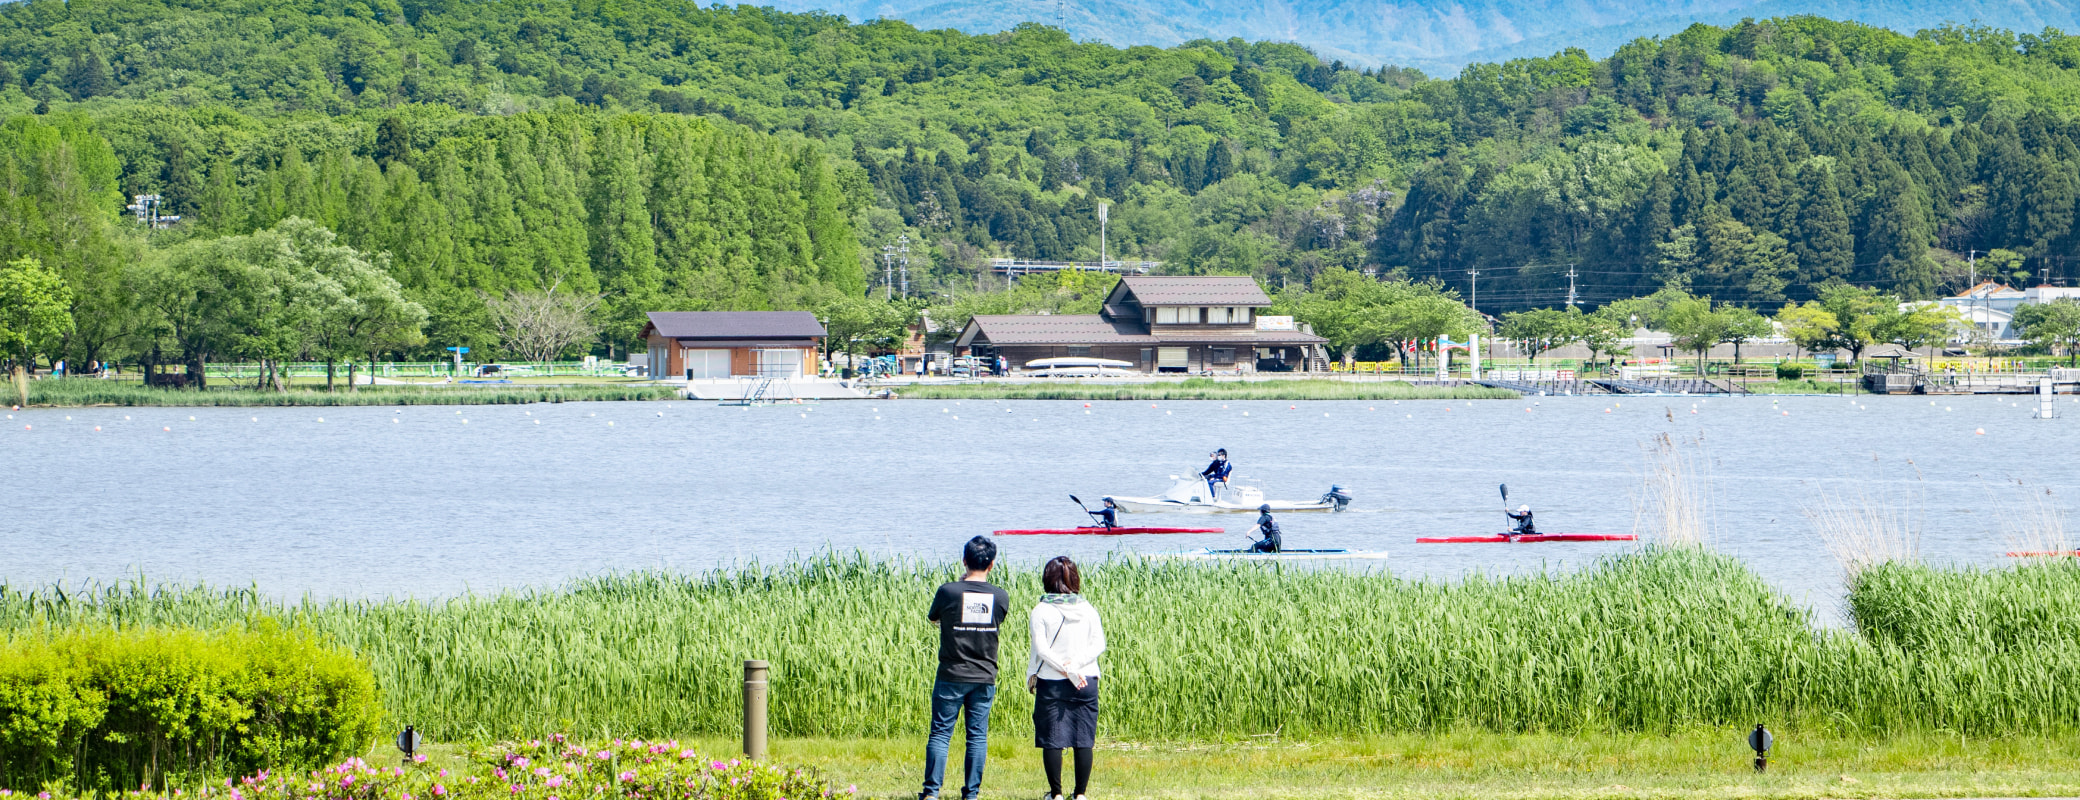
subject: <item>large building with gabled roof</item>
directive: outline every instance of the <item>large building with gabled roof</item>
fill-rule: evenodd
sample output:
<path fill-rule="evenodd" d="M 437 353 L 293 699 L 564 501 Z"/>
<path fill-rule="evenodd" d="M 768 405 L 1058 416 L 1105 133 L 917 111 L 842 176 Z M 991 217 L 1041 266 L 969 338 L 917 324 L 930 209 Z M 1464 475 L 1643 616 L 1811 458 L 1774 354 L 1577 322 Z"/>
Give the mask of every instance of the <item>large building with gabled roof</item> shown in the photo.
<path fill-rule="evenodd" d="M 1320 348 L 1327 340 L 1296 328 L 1290 317 L 1265 317 L 1258 314 L 1271 300 L 1252 278 L 1242 276 L 1131 276 L 1122 278 L 1094 315 L 976 315 L 954 343 L 957 349 L 983 358 L 1002 358 L 1013 371 L 1033 360 L 1062 357 L 1093 357 L 1128 362 L 1140 371 L 1190 373 L 1306 370 L 1326 367 Z"/>

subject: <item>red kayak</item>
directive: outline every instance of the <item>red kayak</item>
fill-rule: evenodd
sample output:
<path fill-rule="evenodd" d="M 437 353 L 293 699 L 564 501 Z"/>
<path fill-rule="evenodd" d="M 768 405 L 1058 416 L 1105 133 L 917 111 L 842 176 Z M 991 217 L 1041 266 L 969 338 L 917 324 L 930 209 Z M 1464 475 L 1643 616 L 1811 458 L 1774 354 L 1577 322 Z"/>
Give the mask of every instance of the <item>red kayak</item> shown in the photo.
<path fill-rule="evenodd" d="M 993 531 L 997 535 L 1118 535 L 1141 534 L 1197 534 L 1226 533 L 1225 529 L 1219 528 L 1136 527 L 1121 527 L 1107 528 L 1096 526 L 1088 526 L 1066 529 L 1014 529 Z"/>
<path fill-rule="evenodd" d="M 1631 541 L 1637 538 L 1633 535 L 1586 534 L 1571 533 L 1528 535 L 1512 537 L 1503 535 L 1438 537 L 1420 537 L 1414 540 L 1418 543 L 1513 543 Z"/>

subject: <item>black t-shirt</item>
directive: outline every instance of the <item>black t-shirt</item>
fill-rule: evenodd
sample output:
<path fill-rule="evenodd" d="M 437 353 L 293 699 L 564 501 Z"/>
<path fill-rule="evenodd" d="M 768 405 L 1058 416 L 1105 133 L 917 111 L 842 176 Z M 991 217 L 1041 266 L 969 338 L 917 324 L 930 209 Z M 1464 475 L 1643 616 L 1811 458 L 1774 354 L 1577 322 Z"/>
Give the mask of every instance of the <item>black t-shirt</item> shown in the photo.
<path fill-rule="evenodd" d="M 941 626 L 938 680 L 951 682 L 996 683 L 999 642 L 999 627 L 1008 614 L 1008 595 L 1002 588 L 983 581 L 957 581 L 944 584 L 936 591 L 927 617 Z"/>

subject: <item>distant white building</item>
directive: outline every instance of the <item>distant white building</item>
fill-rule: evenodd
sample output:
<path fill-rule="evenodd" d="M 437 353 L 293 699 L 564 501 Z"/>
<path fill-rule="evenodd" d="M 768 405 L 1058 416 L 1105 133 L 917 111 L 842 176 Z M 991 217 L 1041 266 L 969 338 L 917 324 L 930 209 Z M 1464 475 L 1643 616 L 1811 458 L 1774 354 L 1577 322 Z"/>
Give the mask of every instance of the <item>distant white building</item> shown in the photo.
<path fill-rule="evenodd" d="M 2018 343 L 2020 333 L 2012 324 L 2014 314 L 2021 306 L 2051 302 L 2065 298 L 2080 299 L 2080 288 L 2041 286 L 2021 290 L 1993 281 L 1985 281 L 1960 294 L 1940 299 L 1937 304 L 1956 310 L 1967 322 L 1980 331 L 1982 338 L 1987 341 L 2006 343 Z"/>

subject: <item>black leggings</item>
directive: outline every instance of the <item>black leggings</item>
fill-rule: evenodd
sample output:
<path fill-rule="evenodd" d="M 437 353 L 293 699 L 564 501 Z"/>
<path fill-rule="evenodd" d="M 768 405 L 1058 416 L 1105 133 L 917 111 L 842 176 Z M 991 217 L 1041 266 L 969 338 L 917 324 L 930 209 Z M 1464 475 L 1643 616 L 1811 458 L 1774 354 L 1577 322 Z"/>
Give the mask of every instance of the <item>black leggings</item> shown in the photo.
<path fill-rule="evenodd" d="M 1074 748 L 1075 780 L 1075 790 L 1071 797 L 1086 794 L 1093 764 L 1094 754 L 1093 748 L 1087 747 Z M 1042 749 L 1043 763 L 1048 781 L 1050 797 L 1061 795 L 1061 776 L 1063 764 L 1062 750 L 1058 748 Z"/>

